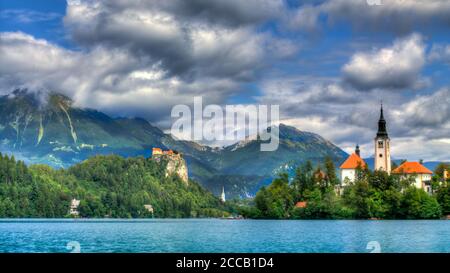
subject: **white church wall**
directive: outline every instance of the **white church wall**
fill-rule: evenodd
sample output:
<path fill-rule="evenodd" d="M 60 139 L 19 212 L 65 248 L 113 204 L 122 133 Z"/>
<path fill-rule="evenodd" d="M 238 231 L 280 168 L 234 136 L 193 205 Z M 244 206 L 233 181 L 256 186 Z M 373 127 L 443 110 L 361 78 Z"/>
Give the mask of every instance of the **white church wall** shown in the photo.
<path fill-rule="evenodd" d="M 347 178 L 352 182 L 356 181 L 355 180 L 355 173 L 356 173 L 354 169 L 341 169 L 341 182 L 342 186 L 348 186 L 345 183 L 345 178 Z"/>

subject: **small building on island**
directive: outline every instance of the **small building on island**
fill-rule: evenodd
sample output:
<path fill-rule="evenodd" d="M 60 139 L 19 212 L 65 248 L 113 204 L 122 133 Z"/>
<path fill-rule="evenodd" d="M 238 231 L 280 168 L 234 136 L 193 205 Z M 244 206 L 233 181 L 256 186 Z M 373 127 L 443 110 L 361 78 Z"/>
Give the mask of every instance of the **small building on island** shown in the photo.
<path fill-rule="evenodd" d="M 362 169 L 367 167 L 367 165 L 364 160 L 360 157 L 360 150 L 358 145 L 357 145 L 354 153 L 351 154 L 344 162 L 340 167 L 341 185 L 342 186 L 348 186 L 349 181 L 350 182 L 354 182 L 355 181 L 358 168 Z"/>
<path fill-rule="evenodd" d="M 418 162 L 405 162 L 391 172 L 392 174 L 399 175 L 404 179 L 408 179 L 413 178 L 414 180 L 414 186 L 417 188 L 422 189 L 429 193 L 432 191 L 431 187 L 432 171 L 427 168 Z"/>
<path fill-rule="evenodd" d="M 78 208 L 80 204 L 80 200 L 78 200 L 74 198 L 74 199 L 71 200 L 70 206 L 69 215 L 77 217 L 79 216 L 79 213 Z"/>
<path fill-rule="evenodd" d="M 295 208 L 306 208 L 307 206 L 307 201 L 299 201 L 295 204 Z"/>
<path fill-rule="evenodd" d="M 152 214 L 153 216 L 154 210 L 154 209 L 152 205 L 150 204 L 145 204 L 144 206 L 145 210 Z"/>

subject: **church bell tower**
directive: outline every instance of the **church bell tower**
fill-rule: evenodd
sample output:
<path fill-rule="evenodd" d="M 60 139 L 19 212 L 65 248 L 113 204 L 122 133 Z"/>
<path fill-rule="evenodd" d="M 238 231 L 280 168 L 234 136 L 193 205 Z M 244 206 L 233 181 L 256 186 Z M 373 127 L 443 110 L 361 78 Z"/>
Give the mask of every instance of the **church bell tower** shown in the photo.
<path fill-rule="evenodd" d="M 384 118 L 383 111 L 383 104 L 381 106 L 380 118 L 378 122 L 378 131 L 374 141 L 375 141 L 375 156 L 374 160 L 375 166 L 375 170 L 380 170 L 385 171 L 390 175 L 391 169 L 390 143 L 386 127 L 386 122 Z"/>

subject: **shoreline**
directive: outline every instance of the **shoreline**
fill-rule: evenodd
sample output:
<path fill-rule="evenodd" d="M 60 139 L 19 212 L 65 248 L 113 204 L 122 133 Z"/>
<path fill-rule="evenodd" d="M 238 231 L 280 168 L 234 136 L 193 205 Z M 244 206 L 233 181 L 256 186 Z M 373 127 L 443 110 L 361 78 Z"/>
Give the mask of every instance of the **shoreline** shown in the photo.
<path fill-rule="evenodd" d="M 15 221 L 24 221 L 28 220 L 33 221 L 53 221 L 51 220 L 59 221 L 63 220 L 69 222 L 71 219 L 73 222 L 80 221 L 87 221 L 91 220 L 96 221 L 139 221 L 162 220 L 229 220 L 240 221 L 244 220 L 261 221 L 370 221 L 374 222 L 381 221 L 446 221 L 450 220 L 450 218 L 430 219 L 281 219 L 259 218 L 248 218 L 234 219 L 213 217 L 195 218 L 35 218 L 29 217 L 31 218 L 0 218 L 0 222 Z"/>

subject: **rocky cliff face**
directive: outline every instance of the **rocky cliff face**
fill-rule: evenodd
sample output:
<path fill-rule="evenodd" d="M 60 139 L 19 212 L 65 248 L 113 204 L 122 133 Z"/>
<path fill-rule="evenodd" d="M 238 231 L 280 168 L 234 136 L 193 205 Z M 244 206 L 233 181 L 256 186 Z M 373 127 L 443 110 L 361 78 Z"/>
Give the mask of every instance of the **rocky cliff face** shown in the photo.
<path fill-rule="evenodd" d="M 187 186 L 188 182 L 188 169 L 186 161 L 183 158 L 181 154 L 177 153 L 173 153 L 167 154 L 153 154 L 151 158 L 157 162 L 166 162 L 166 170 L 165 175 L 166 177 L 170 175 L 176 174 Z"/>
<path fill-rule="evenodd" d="M 179 176 L 182 181 L 186 184 L 188 184 L 188 168 L 185 160 L 180 156 L 180 157 L 173 158 L 169 158 L 168 161 L 166 168 L 166 176 L 170 175 L 175 173 L 175 174 Z"/>

